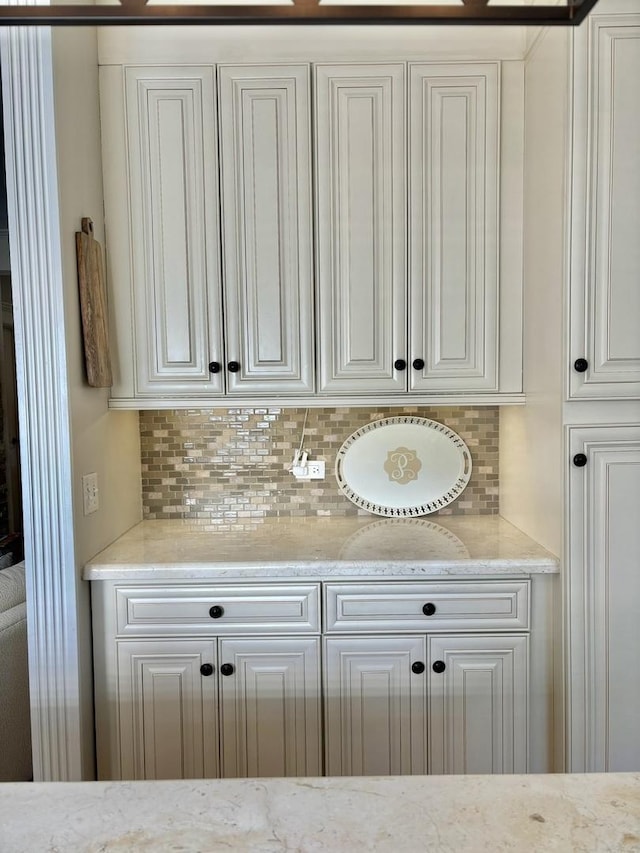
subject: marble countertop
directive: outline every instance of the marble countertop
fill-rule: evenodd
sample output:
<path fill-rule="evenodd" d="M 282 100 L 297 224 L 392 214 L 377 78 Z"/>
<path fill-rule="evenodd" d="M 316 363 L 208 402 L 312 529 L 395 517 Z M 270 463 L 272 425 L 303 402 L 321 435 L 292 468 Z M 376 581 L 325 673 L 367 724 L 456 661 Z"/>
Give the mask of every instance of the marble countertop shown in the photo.
<path fill-rule="evenodd" d="M 0 850 L 4 853 L 123 853 L 127 851 L 202 853 L 235 850 L 247 853 L 374 851 L 378 853 L 474 853 L 504 851 L 582 853 L 604 851 L 640 852 L 640 774 L 521 775 L 517 776 L 431 776 L 184 781 L 168 782 L 26 783 L 0 784 Z"/>
<path fill-rule="evenodd" d="M 186 579 L 211 577 L 213 571 L 216 578 L 301 577 L 406 577 L 468 575 L 516 575 L 559 572 L 558 559 L 499 516 L 439 516 L 436 523 L 423 518 L 399 519 L 377 519 L 372 517 L 268 519 L 247 527 L 239 525 L 229 530 L 208 530 L 188 521 L 145 521 L 135 526 L 94 558 L 85 567 L 84 578 L 90 580 Z"/>

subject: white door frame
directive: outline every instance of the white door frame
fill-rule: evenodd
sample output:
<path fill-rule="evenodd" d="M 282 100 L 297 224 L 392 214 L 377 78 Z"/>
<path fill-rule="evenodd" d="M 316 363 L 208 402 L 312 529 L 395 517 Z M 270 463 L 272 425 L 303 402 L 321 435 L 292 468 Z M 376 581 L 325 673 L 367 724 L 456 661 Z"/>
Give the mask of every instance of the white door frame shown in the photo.
<path fill-rule="evenodd" d="M 80 675 L 77 623 L 78 610 L 72 496 L 71 432 L 69 410 L 54 111 L 51 28 L 0 28 L 0 58 L 2 73 L 8 205 L 15 330 L 27 589 L 27 610 L 34 777 L 35 781 L 65 781 L 82 779 L 79 685 Z"/>

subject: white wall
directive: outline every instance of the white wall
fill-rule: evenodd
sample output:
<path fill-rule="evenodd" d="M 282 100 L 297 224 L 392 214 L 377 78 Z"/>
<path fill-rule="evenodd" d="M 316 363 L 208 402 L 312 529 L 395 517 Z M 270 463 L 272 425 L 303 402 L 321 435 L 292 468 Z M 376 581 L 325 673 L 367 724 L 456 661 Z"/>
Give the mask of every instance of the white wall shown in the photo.
<path fill-rule="evenodd" d="M 525 68 L 524 284 L 524 388 L 527 398 L 526 407 L 501 408 L 500 429 L 501 514 L 556 555 L 562 554 L 563 461 L 562 448 L 562 366 L 563 362 L 562 335 L 565 256 L 565 229 L 566 147 L 569 117 L 567 86 L 569 35 L 566 29 L 550 28 L 540 35 L 527 58 Z"/>
<path fill-rule="evenodd" d="M 54 95 L 59 189 L 61 243 L 65 298 L 65 321 L 71 438 L 76 575 L 78 579 L 78 639 L 80 659 L 80 696 L 83 731 L 83 776 L 93 778 L 93 727 L 90 605 L 88 583 L 81 581 L 82 567 L 86 561 L 141 519 L 141 493 L 138 412 L 110 412 L 107 407 L 108 389 L 89 388 L 85 380 L 75 247 L 75 232 L 80 230 L 81 217 L 88 216 L 93 219 L 95 236 L 104 246 L 102 172 L 101 168 L 96 31 L 92 28 L 58 28 L 53 30 Z M 81 484 L 82 474 L 98 472 L 101 509 L 89 516 L 84 517 Z"/>

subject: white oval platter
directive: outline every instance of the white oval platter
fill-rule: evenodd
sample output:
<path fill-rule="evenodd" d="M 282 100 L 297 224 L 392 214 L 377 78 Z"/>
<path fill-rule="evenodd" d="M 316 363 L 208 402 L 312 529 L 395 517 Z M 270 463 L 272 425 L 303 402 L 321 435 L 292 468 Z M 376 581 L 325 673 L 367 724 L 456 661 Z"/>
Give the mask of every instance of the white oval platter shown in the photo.
<path fill-rule="evenodd" d="M 460 496 L 470 479 L 472 467 L 471 455 L 466 445 L 457 433 L 441 423 L 415 416 L 398 416 L 375 421 L 363 426 L 346 439 L 337 454 L 335 472 L 339 488 L 358 507 L 374 514 L 390 517 L 407 517 L 428 515 L 444 507 Z"/>

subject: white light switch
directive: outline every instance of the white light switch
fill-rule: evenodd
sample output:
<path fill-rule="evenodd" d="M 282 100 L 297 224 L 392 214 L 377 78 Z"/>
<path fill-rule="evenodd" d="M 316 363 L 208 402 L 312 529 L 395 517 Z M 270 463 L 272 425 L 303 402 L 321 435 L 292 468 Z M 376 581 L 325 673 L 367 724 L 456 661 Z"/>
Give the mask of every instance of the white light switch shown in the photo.
<path fill-rule="evenodd" d="M 85 516 L 96 512 L 99 508 L 99 499 L 98 476 L 95 472 L 82 476 L 83 499 L 84 513 Z"/>

